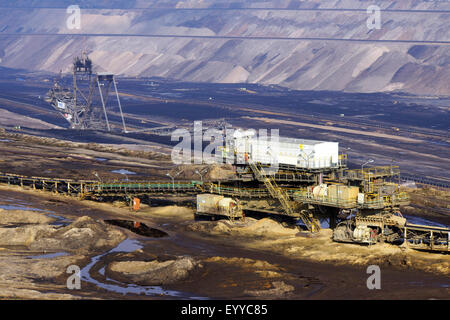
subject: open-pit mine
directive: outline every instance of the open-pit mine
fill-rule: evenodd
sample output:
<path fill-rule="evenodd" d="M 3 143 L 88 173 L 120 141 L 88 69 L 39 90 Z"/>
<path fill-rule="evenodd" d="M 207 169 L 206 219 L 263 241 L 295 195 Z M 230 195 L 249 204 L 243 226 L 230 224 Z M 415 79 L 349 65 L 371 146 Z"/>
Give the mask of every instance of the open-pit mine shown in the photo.
<path fill-rule="evenodd" d="M 92 62 L 85 53 L 75 59 L 69 77 L 60 74 L 51 84 L 48 75 L 28 75 L 18 84 L 0 76 L 0 110 L 4 116 L 0 122 L 0 299 L 403 299 L 448 299 L 450 280 L 450 198 L 448 168 L 448 133 L 441 113 L 448 112 L 447 101 L 397 95 L 345 95 L 292 91 L 275 87 L 173 83 L 159 79 L 117 79 L 113 73 L 93 71 Z M 370 290 L 367 284 L 368 267 L 378 266 L 382 273 L 381 290 Z M 434 110 L 434 115 L 424 119 L 436 125 L 429 127 L 421 122 L 421 102 Z M 267 136 L 262 134 L 267 127 L 279 129 L 280 134 Z M 302 113 L 292 110 L 302 100 Z M 10 75 L 18 76 L 17 71 L 5 70 Z M 347 104 L 357 106 L 350 111 Z M 411 116 L 406 122 L 405 111 Z"/>

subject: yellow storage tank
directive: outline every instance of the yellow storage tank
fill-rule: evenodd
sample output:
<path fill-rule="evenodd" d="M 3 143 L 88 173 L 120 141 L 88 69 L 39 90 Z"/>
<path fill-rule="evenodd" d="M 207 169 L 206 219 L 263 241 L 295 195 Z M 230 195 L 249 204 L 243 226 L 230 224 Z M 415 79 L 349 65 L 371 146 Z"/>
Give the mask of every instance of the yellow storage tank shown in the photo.
<path fill-rule="evenodd" d="M 331 184 L 333 185 L 328 185 L 328 195 L 329 201 L 334 202 L 356 202 L 358 197 L 359 187 L 357 187 L 335 184 Z"/>

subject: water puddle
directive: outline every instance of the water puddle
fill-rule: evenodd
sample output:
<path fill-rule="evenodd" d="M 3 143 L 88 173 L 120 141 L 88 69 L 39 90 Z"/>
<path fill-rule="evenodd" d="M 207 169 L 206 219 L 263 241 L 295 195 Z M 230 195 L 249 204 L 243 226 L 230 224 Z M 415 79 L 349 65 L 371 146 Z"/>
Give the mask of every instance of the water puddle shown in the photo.
<path fill-rule="evenodd" d="M 422 281 L 414 281 L 407 283 L 412 286 L 424 287 L 427 286 L 435 287 L 446 288 L 450 288 L 450 284 L 448 283 L 443 283 L 445 284 L 433 282 L 431 283 L 426 283 Z"/>
<path fill-rule="evenodd" d="M 50 224 L 50 225 L 57 226 L 65 226 L 69 225 L 72 221 L 72 220 L 66 218 L 58 215 L 52 214 L 45 214 L 48 216 L 56 219 L 58 220 Z"/>
<path fill-rule="evenodd" d="M 149 227 L 143 223 L 138 222 L 129 220 L 106 220 L 104 221 L 108 224 L 113 225 L 125 228 L 139 235 L 156 238 L 159 238 L 168 236 L 169 235 L 165 232 L 158 229 L 153 228 Z"/>
<path fill-rule="evenodd" d="M 53 211 L 31 207 L 29 203 L 15 199 L 0 199 L 0 209 L 9 210 L 14 210 L 31 211 L 35 212 L 42 213 L 57 220 L 49 225 L 60 226 L 65 226 L 71 223 L 73 221 L 59 215 L 55 215 Z M 4 204 L 6 203 L 10 203 L 12 202 L 15 204 Z"/>
<path fill-rule="evenodd" d="M 0 142 L 9 142 L 12 140 L 6 139 L 0 139 Z"/>
<path fill-rule="evenodd" d="M 90 275 L 91 268 L 103 257 L 109 254 L 117 252 L 124 252 L 126 253 L 135 251 L 144 247 L 139 242 L 138 240 L 126 239 L 113 249 L 107 252 L 92 258 L 90 263 L 81 270 L 81 279 L 106 290 L 124 295 L 131 294 L 135 294 L 139 295 L 143 294 L 148 295 L 165 295 L 185 299 L 194 299 L 201 300 L 207 298 L 189 296 L 188 294 L 171 290 L 165 290 L 161 287 L 157 286 L 138 286 L 140 285 L 122 283 L 113 279 L 106 277 L 107 284 L 93 279 Z M 103 267 L 98 271 L 101 275 L 105 276 L 105 267 Z"/>
<path fill-rule="evenodd" d="M 108 161 L 110 159 L 104 158 L 95 158 L 95 160 L 102 162 Z"/>
<path fill-rule="evenodd" d="M 123 174 L 130 175 L 134 175 L 137 173 L 123 169 L 119 169 L 121 170 L 114 170 L 110 172 L 114 173 Z"/>
<path fill-rule="evenodd" d="M 326 229 L 330 228 L 329 219 L 322 219 L 321 218 L 320 223 L 322 229 Z"/>
<path fill-rule="evenodd" d="M 52 211 L 41 209 L 40 209 L 28 206 L 29 205 L 19 204 L 9 205 L 4 204 L 0 204 L 0 208 L 6 210 L 20 210 L 29 211 L 46 212 L 50 212 Z"/>
<path fill-rule="evenodd" d="M 329 229 L 330 227 L 329 219 L 319 219 L 320 223 L 320 225 L 321 229 Z M 303 223 L 304 222 L 300 220 L 296 222 L 295 225 L 298 226 L 302 227 L 303 229 L 307 229 L 306 225 Z"/>
<path fill-rule="evenodd" d="M 66 252 L 58 252 L 56 253 L 45 254 L 41 255 L 31 256 L 25 257 L 28 259 L 50 259 L 62 256 L 66 256 L 70 254 Z"/>
<path fill-rule="evenodd" d="M 25 201 L 13 198 L 0 198 L 0 209 L 9 210 L 17 210 L 32 211 L 43 212 L 47 212 L 51 213 L 53 211 L 41 209 L 33 207 L 32 207 L 30 203 Z"/>
<path fill-rule="evenodd" d="M 36 224 L 30 223 L 8 223 L 10 224 L 1 225 L 1 228 L 4 229 L 13 229 L 27 226 L 34 225 Z"/>

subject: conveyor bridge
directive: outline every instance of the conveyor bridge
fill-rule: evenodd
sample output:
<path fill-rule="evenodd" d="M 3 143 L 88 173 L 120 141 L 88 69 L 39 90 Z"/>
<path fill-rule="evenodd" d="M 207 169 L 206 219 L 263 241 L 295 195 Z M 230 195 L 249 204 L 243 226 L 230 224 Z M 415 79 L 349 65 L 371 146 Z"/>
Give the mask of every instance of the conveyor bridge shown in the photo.
<path fill-rule="evenodd" d="M 259 179 L 265 182 L 266 188 L 234 187 L 224 186 L 219 183 L 192 181 L 177 181 L 173 182 L 165 181 L 127 182 L 101 182 L 93 180 L 79 180 L 36 177 L 30 177 L 14 174 L 0 173 L 0 183 L 28 187 L 35 190 L 42 190 L 78 196 L 82 198 L 106 196 L 134 196 L 158 194 L 172 194 L 193 195 L 201 193 L 210 193 L 239 198 L 256 199 L 274 198 L 279 200 L 286 214 L 293 215 L 292 202 L 296 202 L 348 209 L 354 208 L 369 209 L 380 209 L 389 204 L 400 204 L 408 200 L 407 194 L 401 193 L 390 198 L 382 197 L 364 201 L 361 205 L 355 201 L 343 200 L 338 198 L 320 197 L 314 195 L 303 188 L 281 187 L 277 185 L 275 181 L 270 181 L 270 175 L 259 175 Z"/>
<path fill-rule="evenodd" d="M 277 185 L 274 181 L 270 181 L 270 176 L 257 174 L 255 175 L 265 182 L 266 189 L 256 188 L 237 188 L 227 187 L 212 183 L 203 183 L 199 181 L 181 182 L 156 181 L 144 182 L 111 182 L 105 183 L 93 180 L 84 180 L 60 179 L 40 177 L 30 177 L 14 174 L 0 173 L 0 183 L 19 186 L 36 190 L 41 190 L 87 198 L 95 198 L 107 196 L 118 197 L 129 197 L 143 195 L 173 194 L 178 195 L 193 195 L 201 193 L 209 193 L 220 194 L 240 198 L 271 198 L 279 200 L 285 213 L 296 217 L 300 216 L 307 227 L 312 231 L 317 231 L 314 220 L 305 212 L 296 212 L 293 205 L 296 201 L 311 204 L 315 204 L 343 208 L 361 207 L 356 202 L 335 201 L 325 198 L 317 197 L 298 188 L 284 188 Z M 406 246 L 416 249 L 439 251 L 450 251 L 450 230 L 445 228 L 417 225 L 407 223 L 403 229 Z M 366 207 L 382 207 L 387 199 L 382 198 L 371 204 L 365 204 Z M 261 169 L 254 165 L 256 172 Z M 403 201 L 400 194 L 398 201 Z"/>

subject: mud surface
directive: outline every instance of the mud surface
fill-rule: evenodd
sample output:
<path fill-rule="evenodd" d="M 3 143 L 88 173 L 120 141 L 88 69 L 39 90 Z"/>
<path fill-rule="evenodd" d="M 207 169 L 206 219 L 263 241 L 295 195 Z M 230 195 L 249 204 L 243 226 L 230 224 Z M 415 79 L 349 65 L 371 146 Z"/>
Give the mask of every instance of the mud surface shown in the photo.
<path fill-rule="evenodd" d="M 232 224 L 228 221 L 195 221 L 193 211 L 185 206 L 193 198 L 173 199 L 162 197 L 151 199 L 151 207 L 143 205 L 140 211 L 133 213 L 125 203 L 117 202 L 112 204 L 81 201 L 64 196 L 0 186 L 0 299 L 203 299 L 449 299 L 449 255 L 420 252 L 387 245 L 370 247 L 331 242 L 331 230 L 324 230 L 317 236 L 309 238 L 270 219 L 247 219 L 244 223 Z M 349 155 L 350 168 L 358 168 L 369 158 L 375 159 L 375 165 L 400 165 L 403 176 L 420 176 L 439 183 L 449 184 L 449 159 L 448 123 L 442 120 L 447 108 L 444 101 L 396 95 L 356 95 L 315 92 L 289 92 L 277 87 L 266 88 L 251 86 L 257 94 L 239 91 L 240 85 L 221 85 L 159 83 L 156 88 L 145 85 L 145 80 L 124 79 L 120 85 L 129 129 L 140 129 L 170 125 L 191 125 L 195 119 L 226 117 L 228 123 L 245 128 L 279 128 L 280 135 L 340 142 L 341 149 Z M 156 136 L 137 131 L 126 134 L 58 129 L 67 126 L 66 122 L 40 98 L 48 89 L 49 84 L 30 78 L 20 86 L 7 78 L 2 81 L 1 108 L 2 122 L 8 131 L 0 130 L 0 171 L 31 176 L 116 181 L 156 179 L 170 181 L 165 173 L 184 170 L 178 179 L 222 179 L 232 175 L 230 168 L 212 168 L 201 177 L 195 173 L 201 166 L 177 168 L 170 162 L 170 137 Z M 449 194 L 430 189 L 410 189 L 412 203 L 401 211 L 413 219 L 424 219 L 449 226 Z M 367 266 L 374 264 L 381 266 L 381 290 L 367 290 Z M 76 265 L 81 269 L 81 290 L 67 290 L 67 266 Z M 105 220 L 122 222 L 108 225 Z M 113 116 L 112 121 L 115 126 L 119 118 Z M 21 125 L 20 131 L 12 128 Z"/>
<path fill-rule="evenodd" d="M 113 225 L 125 228 L 139 235 L 143 236 L 159 238 L 164 237 L 168 235 L 167 233 L 158 229 L 148 227 L 146 224 L 134 221 L 128 220 L 112 219 L 114 220 L 106 220 L 104 221 L 108 224 Z"/>
<path fill-rule="evenodd" d="M 403 251 L 398 248 L 371 248 L 348 244 L 331 243 L 326 231 L 317 238 L 307 238 L 299 236 L 290 228 L 285 228 L 277 222 L 265 220 L 249 220 L 246 225 L 234 225 L 226 221 L 195 221 L 189 209 L 175 206 L 155 208 L 145 206 L 138 212 L 131 212 L 129 208 L 110 204 L 85 201 L 80 202 L 73 198 L 45 193 L 38 194 L 11 188 L 0 187 L 0 205 L 19 203 L 39 211 L 28 211 L 34 214 L 49 214 L 72 221 L 68 226 L 58 228 L 58 234 L 62 235 L 69 231 L 83 228 L 93 230 L 95 234 L 109 230 L 125 236 L 114 238 L 114 242 L 104 246 L 59 246 L 51 251 L 43 249 L 33 250 L 29 245 L 1 246 L 0 279 L 0 296 L 4 298 L 61 299 L 91 298 L 108 299 L 198 299 L 202 298 L 221 299 L 448 299 L 450 279 L 448 269 L 439 270 L 437 266 L 448 267 L 450 259 L 448 255 Z M 166 237 L 158 238 L 139 235 L 125 228 L 103 223 L 103 220 L 125 220 L 136 221 L 167 233 Z M 366 267 L 374 263 L 380 264 L 382 272 L 382 290 L 368 290 L 366 284 L 367 278 Z M 80 265 L 82 277 L 81 290 L 68 290 L 66 268 L 73 264 Z M 247 237 L 238 230 L 244 228 L 255 233 L 266 230 L 255 237 Z M 32 226 L 45 229 L 52 228 L 49 220 Z M 275 233 L 265 235 L 268 230 Z M 423 268 L 426 263 L 430 269 Z"/>
<path fill-rule="evenodd" d="M 409 195 L 411 203 L 407 206 L 401 208 L 402 213 L 411 217 L 418 217 L 430 219 L 445 226 L 450 227 L 450 190 L 441 190 L 430 187 L 426 187 L 424 188 L 403 188 Z"/>
<path fill-rule="evenodd" d="M 120 89 L 127 126 L 132 131 L 126 135 L 96 131 L 81 131 L 50 128 L 68 128 L 68 123 L 42 99 L 50 87 L 52 75 L 19 75 L 27 81 L 15 81 L 17 71 L 6 70 L 5 78 L 0 79 L 0 101 L 4 116 L 0 118 L 0 124 L 10 130 L 17 125 L 23 126 L 19 132 L 37 136 L 51 137 L 79 143 L 95 143 L 120 145 L 129 148 L 160 151 L 170 155 L 171 138 L 147 134 L 138 130 L 167 125 L 192 125 L 195 120 L 216 120 L 225 118 L 230 124 L 244 128 L 266 128 L 280 129 L 280 135 L 309 139 L 340 142 L 341 151 L 348 154 L 349 164 L 352 168 L 358 168 L 370 158 L 375 160 L 374 165 L 401 165 L 402 177 L 425 178 L 435 183 L 450 185 L 450 162 L 445 160 L 449 158 L 448 113 L 448 97 L 425 97 L 405 95 L 400 93 L 384 94 L 362 94 L 331 92 L 297 91 L 275 86 L 244 85 L 250 92 L 241 90 L 242 84 L 217 84 L 172 82 L 152 79 L 153 85 L 149 85 L 149 79 L 121 79 Z M 116 110 L 112 110 L 110 122 L 116 128 L 121 128 L 121 123 Z M 108 159 L 107 155 L 97 157 Z M 132 168 L 122 168 L 134 172 Z"/>

